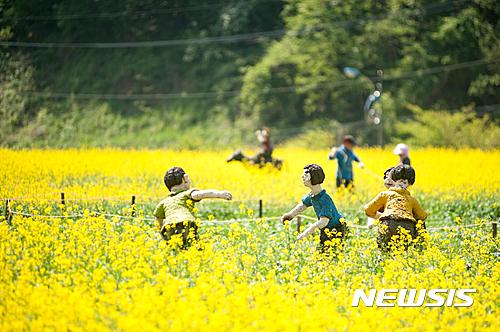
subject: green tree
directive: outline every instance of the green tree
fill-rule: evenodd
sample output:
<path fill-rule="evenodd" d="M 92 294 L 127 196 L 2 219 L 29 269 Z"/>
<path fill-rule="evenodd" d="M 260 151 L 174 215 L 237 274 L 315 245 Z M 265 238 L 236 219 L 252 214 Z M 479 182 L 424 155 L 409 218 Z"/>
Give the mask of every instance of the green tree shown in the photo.
<path fill-rule="evenodd" d="M 0 49 L 0 140 L 2 146 L 12 145 L 15 141 L 16 128 L 26 124 L 29 114 L 29 103 L 25 93 L 33 87 L 32 68 L 27 58 L 21 54 Z M 10 34 L 9 29 L 5 28 L 0 31 L 0 40 L 9 38 Z"/>
<path fill-rule="evenodd" d="M 374 89 L 368 77 L 375 79 L 377 70 L 384 69 L 383 90 L 390 92 L 392 110 L 396 110 L 395 116 L 412 115 L 404 106 L 408 102 L 430 108 L 455 109 L 472 102 L 479 105 L 498 103 L 499 99 L 497 91 L 499 62 L 498 22 L 499 6 L 493 1 L 423 1 L 396 0 L 377 2 L 364 0 L 335 2 L 323 0 L 317 1 L 289 1 L 283 13 L 288 33 L 278 42 L 272 44 L 261 61 L 247 70 L 241 95 L 241 108 L 263 122 L 272 121 L 285 124 L 319 118 L 334 119 L 343 122 L 363 119 L 362 107 L 364 99 Z M 349 80 L 341 73 L 344 66 L 360 67 L 365 76 L 356 80 Z M 445 66 L 476 60 L 484 61 L 452 69 Z M 285 85 L 296 88 L 285 89 Z M 434 71 L 424 71 L 432 67 Z"/>
<path fill-rule="evenodd" d="M 466 147 L 487 149 L 500 147 L 500 127 L 493 122 L 487 114 L 481 117 L 476 116 L 473 111 L 473 107 L 464 107 L 461 112 L 454 113 L 436 110 L 424 110 L 414 105 L 409 106 L 416 118 L 410 121 L 398 123 L 396 126 L 396 138 L 405 140 L 414 146 L 436 146 L 461 148 Z"/>

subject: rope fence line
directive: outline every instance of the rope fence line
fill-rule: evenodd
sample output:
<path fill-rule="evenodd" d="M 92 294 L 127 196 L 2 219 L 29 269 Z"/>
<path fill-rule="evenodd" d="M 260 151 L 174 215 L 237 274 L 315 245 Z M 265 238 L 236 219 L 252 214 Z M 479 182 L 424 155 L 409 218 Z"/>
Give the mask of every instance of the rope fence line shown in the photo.
<path fill-rule="evenodd" d="M 136 216 L 136 197 L 152 197 L 154 196 L 131 195 L 130 216 L 107 213 L 96 211 L 90 211 L 84 214 L 47 215 L 39 214 L 33 214 L 15 211 L 12 210 L 11 203 L 14 199 L 9 198 L 5 199 L 5 219 L 8 225 L 12 225 L 12 216 L 17 215 L 25 217 L 56 218 L 67 218 L 96 217 L 100 216 L 123 219 L 140 219 L 146 221 L 155 221 L 156 219 L 143 216 Z M 281 216 L 277 216 L 263 217 L 263 201 L 259 199 L 258 217 L 244 218 L 236 218 L 224 220 L 209 219 L 200 221 L 204 224 L 209 225 L 217 225 L 237 223 L 246 224 L 253 221 L 262 220 L 281 220 Z M 462 228 L 466 228 L 492 225 L 492 234 L 495 238 L 497 234 L 497 222 L 491 222 L 470 224 L 447 226 L 428 227 L 427 230 L 448 230 Z M 296 228 L 299 232 L 303 220 L 317 221 L 317 218 L 312 217 L 305 215 L 298 215 L 296 218 Z M 369 226 L 363 225 L 351 224 L 347 225 L 351 228 L 363 230 L 370 230 Z M 60 204 L 65 205 L 67 201 L 72 201 L 77 199 L 67 199 L 64 192 L 60 192 Z M 379 179 L 381 178 L 370 170 L 365 170 L 370 175 Z M 110 196 L 107 198 L 115 198 L 128 197 L 128 195 L 118 195 L 114 196 Z M 103 199 L 107 197 L 99 197 L 99 199 Z M 34 196 L 29 197 L 33 198 Z"/>
<path fill-rule="evenodd" d="M 480 223 L 468 224 L 449 226 L 444 226 L 432 227 L 428 229 L 439 230 L 444 230 L 456 228 L 465 228 L 476 227 L 480 226 L 493 225 L 494 230 L 495 228 L 495 233 L 496 235 L 497 222 L 492 221 L 490 222 Z"/>
<path fill-rule="evenodd" d="M 383 179 L 383 176 L 379 174 L 378 174 L 371 170 L 364 167 L 365 168 L 357 167 L 363 170 L 365 174 L 369 175 L 374 178 L 380 181 L 384 180 Z"/>
<path fill-rule="evenodd" d="M 127 216 L 115 214 L 103 213 L 96 211 L 92 211 L 87 214 L 48 215 L 44 214 L 38 214 L 19 212 L 10 210 L 9 213 L 13 215 L 17 215 L 25 217 L 55 218 L 56 219 L 70 218 L 93 217 L 100 217 L 100 216 L 116 218 L 125 219 L 137 219 L 149 221 L 154 221 L 157 219 L 141 216 Z M 201 223 L 206 224 L 219 224 L 242 223 L 246 223 L 260 219 L 263 219 L 267 221 L 272 220 L 281 220 L 281 216 L 271 216 L 273 217 L 253 218 L 235 218 L 223 220 L 212 219 L 206 220 L 201 220 Z M 304 217 L 310 218 L 312 217 L 305 216 Z"/>
<path fill-rule="evenodd" d="M 54 194 L 32 195 L 28 196 L 8 197 L 4 197 L 0 198 L 0 200 L 23 201 L 38 199 L 44 199 L 50 201 L 59 201 L 59 198 L 54 198 L 63 193 L 52 193 Z M 125 194 L 120 195 L 106 196 L 79 196 L 66 199 L 66 201 L 81 201 L 102 200 L 110 200 L 114 199 L 119 198 L 131 197 L 131 195 Z M 135 197 L 148 198 L 152 198 L 157 199 L 162 196 L 157 196 L 136 194 Z"/>
<path fill-rule="evenodd" d="M 133 195 L 122 194 L 124 195 L 104 196 L 83 196 L 68 198 L 65 199 L 66 202 L 76 202 L 97 201 L 101 201 L 120 202 L 115 199 L 129 198 Z M 29 196 L 7 197 L 0 197 L 0 201 L 4 201 L 8 200 L 12 201 L 25 202 L 33 200 L 41 200 L 57 202 L 61 200 L 57 196 L 64 193 L 56 193 L 52 195 L 35 195 Z M 157 196 L 149 195 L 133 194 L 137 198 L 141 198 L 145 199 L 158 200 L 165 198 L 165 195 L 161 195 Z M 237 203 L 248 202 L 248 200 L 233 200 L 230 202 Z"/>
<path fill-rule="evenodd" d="M 104 213 L 93 211 L 88 214 L 57 215 L 31 214 L 14 211 L 8 211 L 12 215 L 17 215 L 25 217 L 56 218 L 56 219 L 88 217 L 101 217 L 99 216 L 126 219 L 136 219 L 148 221 L 155 221 L 155 219 L 141 216 L 126 216 L 114 214 Z M 281 216 L 270 216 L 272 217 L 252 218 L 236 218 L 224 220 L 219 220 L 215 219 L 211 220 L 201 220 L 201 223 L 205 225 L 220 225 L 236 223 L 245 224 L 259 220 L 259 219 L 268 221 L 281 220 Z M 458 225 L 429 227 L 425 229 L 430 230 L 447 230 L 486 226 L 493 225 L 493 234 L 496 238 L 497 222 L 492 221 L 490 222 Z M 313 221 L 317 221 L 316 218 L 305 215 L 300 215 L 296 217 L 297 221 L 297 229 L 299 229 L 301 224 L 301 219 Z M 348 227 L 358 229 L 369 230 L 371 229 L 363 225 L 349 224 Z"/>
<path fill-rule="evenodd" d="M 477 227 L 484 226 L 493 225 L 494 233 L 496 237 L 496 234 L 497 222 L 493 221 L 489 222 L 480 223 L 468 224 L 458 225 L 442 226 L 428 227 L 425 229 L 430 230 L 447 230 L 463 228 Z M 368 230 L 371 229 L 366 226 L 362 225 L 351 224 L 348 227 Z M 309 216 L 304 215 L 300 215 L 301 218 L 313 221 L 317 221 L 317 219 Z"/>

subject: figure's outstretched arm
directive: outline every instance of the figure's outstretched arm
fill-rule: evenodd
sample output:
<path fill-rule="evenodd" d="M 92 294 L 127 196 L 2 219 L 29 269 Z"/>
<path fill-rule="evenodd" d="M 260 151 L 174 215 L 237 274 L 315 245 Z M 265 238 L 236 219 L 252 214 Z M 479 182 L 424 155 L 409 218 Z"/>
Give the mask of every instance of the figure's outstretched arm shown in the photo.
<path fill-rule="evenodd" d="M 381 214 L 380 215 L 379 210 L 383 207 L 385 207 L 386 199 L 385 194 L 382 192 L 377 195 L 374 199 L 364 206 L 364 208 L 366 215 L 372 218 L 376 219 L 380 218 Z"/>
<path fill-rule="evenodd" d="M 281 218 L 282 222 L 284 222 L 288 220 L 292 220 L 293 218 L 307 209 L 307 206 L 300 202 L 291 210 L 287 213 L 282 216 Z"/>
<path fill-rule="evenodd" d="M 261 130 L 257 130 L 256 133 L 257 138 L 260 143 L 262 143 L 266 141 L 266 139 L 262 133 L 262 131 Z"/>
<path fill-rule="evenodd" d="M 361 168 L 364 168 L 365 166 L 364 164 L 357 155 L 353 152 L 353 160 L 357 162 Z"/>
<path fill-rule="evenodd" d="M 231 200 L 232 196 L 230 192 L 228 191 L 223 191 L 217 190 L 210 189 L 206 190 L 197 190 L 192 192 L 190 197 L 194 200 L 199 201 L 203 199 L 220 199 Z"/>
<path fill-rule="evenodd" d="M 336 158 L 337 156 L 337 147 L 332 147 L 332 148 L 328 156 L 330 160 L 332 160 Z"/>
<path fill-rule="evenodd" d="M 312 234 L 317 229 L 321 229 L 325 227 L 328 223 L 329 222 L 329 218 L 325 217 L 321 217 L 318 221 L 312 224 L 303 232 L 299 235 L 298 234 L 297 240 L 301 240 L 306 237 Z"/>
<path fill-rule="evenodd" d="M 427 217 L 428 215 L 423 209 L 416 199 L 414 199 L 413 213 L 414 217 L 417 221 L 421 220 L 424 221 Z"/>
<path fill-rule="evenodd" d="M 163 219 L 156 217 L 156 220 L 158 224 L 158 229 L 162 230 L 161 229 L 163 225 Z"/>

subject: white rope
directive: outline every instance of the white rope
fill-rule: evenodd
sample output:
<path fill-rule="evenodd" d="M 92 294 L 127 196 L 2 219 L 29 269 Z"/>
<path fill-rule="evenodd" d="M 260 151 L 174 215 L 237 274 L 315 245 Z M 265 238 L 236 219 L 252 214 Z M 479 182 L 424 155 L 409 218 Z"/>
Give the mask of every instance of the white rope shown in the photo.
<path fill-rule="evenodd" d="M 230 224 L 235 223 L 248 224 L 248 221 L 244 220 L 232 219 L 229 220 L 205 220 L 200 222 L 204 224 L 205 225 L 215 225 Z"/>
<path fill-rule="evenodd" d="M 365 173 L 380 181 L 384 180 L 383 179 L 383 176 L 374 172 L 370 170 L 365 167 L 366 168 L 362 168 L 360 167 Z"/>
<path fill-rule="evenodd" d="M 21 201 L 26 201 L 38 199 L 46 200 L 51 201 L 59 201 L 61 200 L 60 196 L 61 192 L 52 194 L 34 195 L 28 196 L 8 197 L 4 197 L 0 198 L 0 200 Z M 149 198 L 154 196 L 138 195 L 128 195 L 122 194 L 124 195 L 104 196 L 74 196 L 63 199 L 67 202 L 73 201 L 96 200 L 109 200 L 119 198 L 135 196 L 138 197 Z M 68 192 L 63 194 L 68 195 Z"/>
<path fill-rule="evenodd" d="M 348 224 L 347 226 L 352 228 L 363 229 L 368 229 L 368 227 L 367 226 L 352 224 Z M 317 221 L 318 219 L 316 218 L 304 215 L 300 215 L 299 217 L 309 220 L 313 221 Z"/>
<path fill-rule="evenodd" d="M 97 217 L 101 216 L 110 217 L 117 217 L 123 219 L 136 219 L 151 220 L 155 220 L 151 218 L 142 217 L 138 216 L 127 216 L 112 214 L 107 214 L 93 211 L 88 213 L 88 214 L 54 215 L 33 214 L 14 211 L 10 211 L 10 214 L 23 216 L 24 217 L 30 217 L 53 218 L 69 218 L 92 217 Z"/>
<path fill-rule="evenodd" d="M 42 199 L 46 200 L 50 199 L 53 195 L 55 196 L 61 193 L 54 193 L 52 196 L 52 194 L 48 194 L 34 195 L 28 196 L 8 197 L 4 197 L 0 198 L 0 200 L 20 201 L 25 200 Z"/>
<path fill-rule="evenodd" d="M 498 222 L 483 222 L 485 223 L 466 224 L 462 225 L 448 226 L 430 227 L 428 229 L 436 230 L 451 229 L 468 228 L 470 227 L 483 226 L 495 224 Z"/>
<path fill-rule="evenodd" d="M 101 216 L 124 219 L 138 219 L 148 221 L 155 221 L 155 219 L 142 216 L 127 216 L 105 213 L 101 213 L 93 211 L 86 215 L 81 214 L 65 215 L 52 215 L 32 214 L 13 211 L 8 212 L 13 215 L 19 215 L 25 217 L 55 218 L 69 218 L 92 217 L 97 217 Z M 220 225 L 236 223 L 249 224 L 247 223 L 259 220 L 273 221 L 274 220 L 281 220 L 281 216 L 271 216 L 273 217 L 253 218 L 238 218 L 223 220 L 201 220 L 200 222 L 205 225 Z M 427 227 L 426 230 L 447 230 L 465 228 L 484 226 L 491 225 L 498 222 L 490 222 L 449 226 Z M 366 226 L 353 224 L 349 224 L 348 227 L 367 230 L 370 229 Z M 308 220 L 317 221 L 317 218 L 312 217 L 305 215 L 299 215 L 298 217 Z"/>
<path fill-rule="evenodd" d="M 467 228 L 474 227 L 491 225 L 497 223 L 498 222 L 490 221 L 492 222 L 477 223 L 473 224 L 453 225 L 447 226 L 427 227 L 426 230 L 434 230 L 453 229 Z M 351 224 L 347 226 L 349 227 L 361 229 L 369 229 L 367 226 Z M 315 218 L 308 216 L 304 215 L 300 215 L 301 218 L 314 221 L 317 221 L 317 218 Z"/>
<path fill-rule="evenodd" d="M 154 221 L 156 219 L 152 218 L 148 218 L 143 216 L 126 216 L 114 214 L 110 214 L 106 213 L 107 214 L 100 214 L 103 216 L 115 218 L 128 219 L 138 219 L 150 221 Z"/>
<path fill-rule="evenodd" d="M 75 215 L 77 214 L 71 215 L 47 215 L 37 214 L 21 213 L 23 212 L 10 211 L 10 214 L 23 216 L 24 217 L 32 217 L 51 218 L 72 218 L 83 217 L 85 216 L 81 214 Z M 91 216 L 90 213 L 89 216 Z"/>
<path fill-rule="evenodd" d="M 109 196 L 85 196 L 79 195 L 81 196 L 74 195 L 70 192 L 59 191 L 61 192 L 55 192 L 46 194 L 34 195 L 27 196 L 27 195 L 20 196 L 14 197 L 4 197 L 0 198 L 0 200 L 8 200 L 6 199 L 15 200 L 31 199 L 46 198 L 53 198 L 53 200 L 60 200 L 60 194 L 63 193 L 67 196 L 71 196 L 71 198 L 66 198 L 67 201 L 72 199 L 76 200 L 95 199 L 101 199 L 118 198 L 135 196 L 137 198 L 161 198 L 161 196 L 146 195 L 140 194 L 125 194 Z"/>
<path fill-rule="evenodd" d="M 92 217 L 97 217 L 102 216 L 114 218 L 127 219 L 137 219 L 149 221 L 155 221 L 155 218 L 149 218 L 142 216 L 126 216 L 114 214 L 96 212 L 94 211 L 90 212 L 86 215 L 82 214 L 62 215 L 53 215 L 33 214 L 14 211 L 9 211 L 10 214 L 15 215 L 19 215 L 25 217 L 55 218 L 69 218 Z M 278 220 L 282 217 L 264 217 L 262 218 L 242 218 L 238 219 L 218 220 L 200 220 L 201 223 L 210 225 L 211 224 L 227 224 L 239 222 L 240 223 L 247 223 L 251 221 L 255 221 L 259 219 L 266 220 Z"/>
<path fill-rule="evenodd" d="M 135 194 L 126 195 L 128 194 L 109 196 L 72 196 L 71 193 L 65 193 L 65 202 L 90 201 L 100 200 L 105 201 L 111 201 L 116 202 L 116 199 L 125 198 L 130 198 L 135 195 L 136 200 L 145 199 L 141 202 L 136 202 L 136 205 L 142 203 L 149 203 L 145 200 L 151 200 L 157 201 L 164 198 L 164 196 L 156 196 Z M 61 192 L 58 193 L 41 195 L 24 196 L 12 197 L 4 197 L 0 198 L 0 201 L 4 201 L 9 200 L 12 204 L 16 201 L 21 202 L 25 201 L 38 200 L 61 202 L 60 194 Z M 231 202 L 232 204 L 245 203 L 249 203 L 249 201 L 232 200 Z M 130 205 L 130 202 L 124 202 L 122 203 Z"/>

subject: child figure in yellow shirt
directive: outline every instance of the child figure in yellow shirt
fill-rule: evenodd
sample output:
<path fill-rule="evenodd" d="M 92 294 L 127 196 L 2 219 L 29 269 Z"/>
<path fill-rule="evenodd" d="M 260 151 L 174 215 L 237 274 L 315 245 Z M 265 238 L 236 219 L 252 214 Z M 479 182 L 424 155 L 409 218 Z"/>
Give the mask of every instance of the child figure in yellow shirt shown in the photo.
<path fill-rule="evenodd" d="M 388 174 L 384 182 L 388 190 L 381 192 L 370 202 L 364 207 L 367 216 L 380 220 L 379 227 L 379 232 L 377 241 L 380 248 L 384 250 L 388 249 L 395 236 L 401 237 L 404 233 L 408 233 L 412 240 L 418 238 L 418 229 L 417 225 L 427 218 L 427 214 L 422 208 L 418 202 L 410 193 L 407 188 L 415 183 L 415 170 L 409 165 L 404 164 L 394 167 Z"/>
<path fill-rule="evenodd" d="M 164 182 L 171 194 L 161 201 L 156 207 L 153 213 L 157 220 L 161 235 L 166 241 L 170 241 L 172 237 L 177 236 L 182 240 L 181 248 L 187 249 L 198 236 L 198 226 L 196 222 L 196 218 L 193 212 L 195 203 L 205 199 L 217 199 L 232 200 L 232 195 L 227 191 L 222 191 L 210 189 L 208 190 L 202 190 L 191 188 L 191 182 L 189 177 L 181 167 L 171 167 L 166 173 L 164 177 Z"/>

